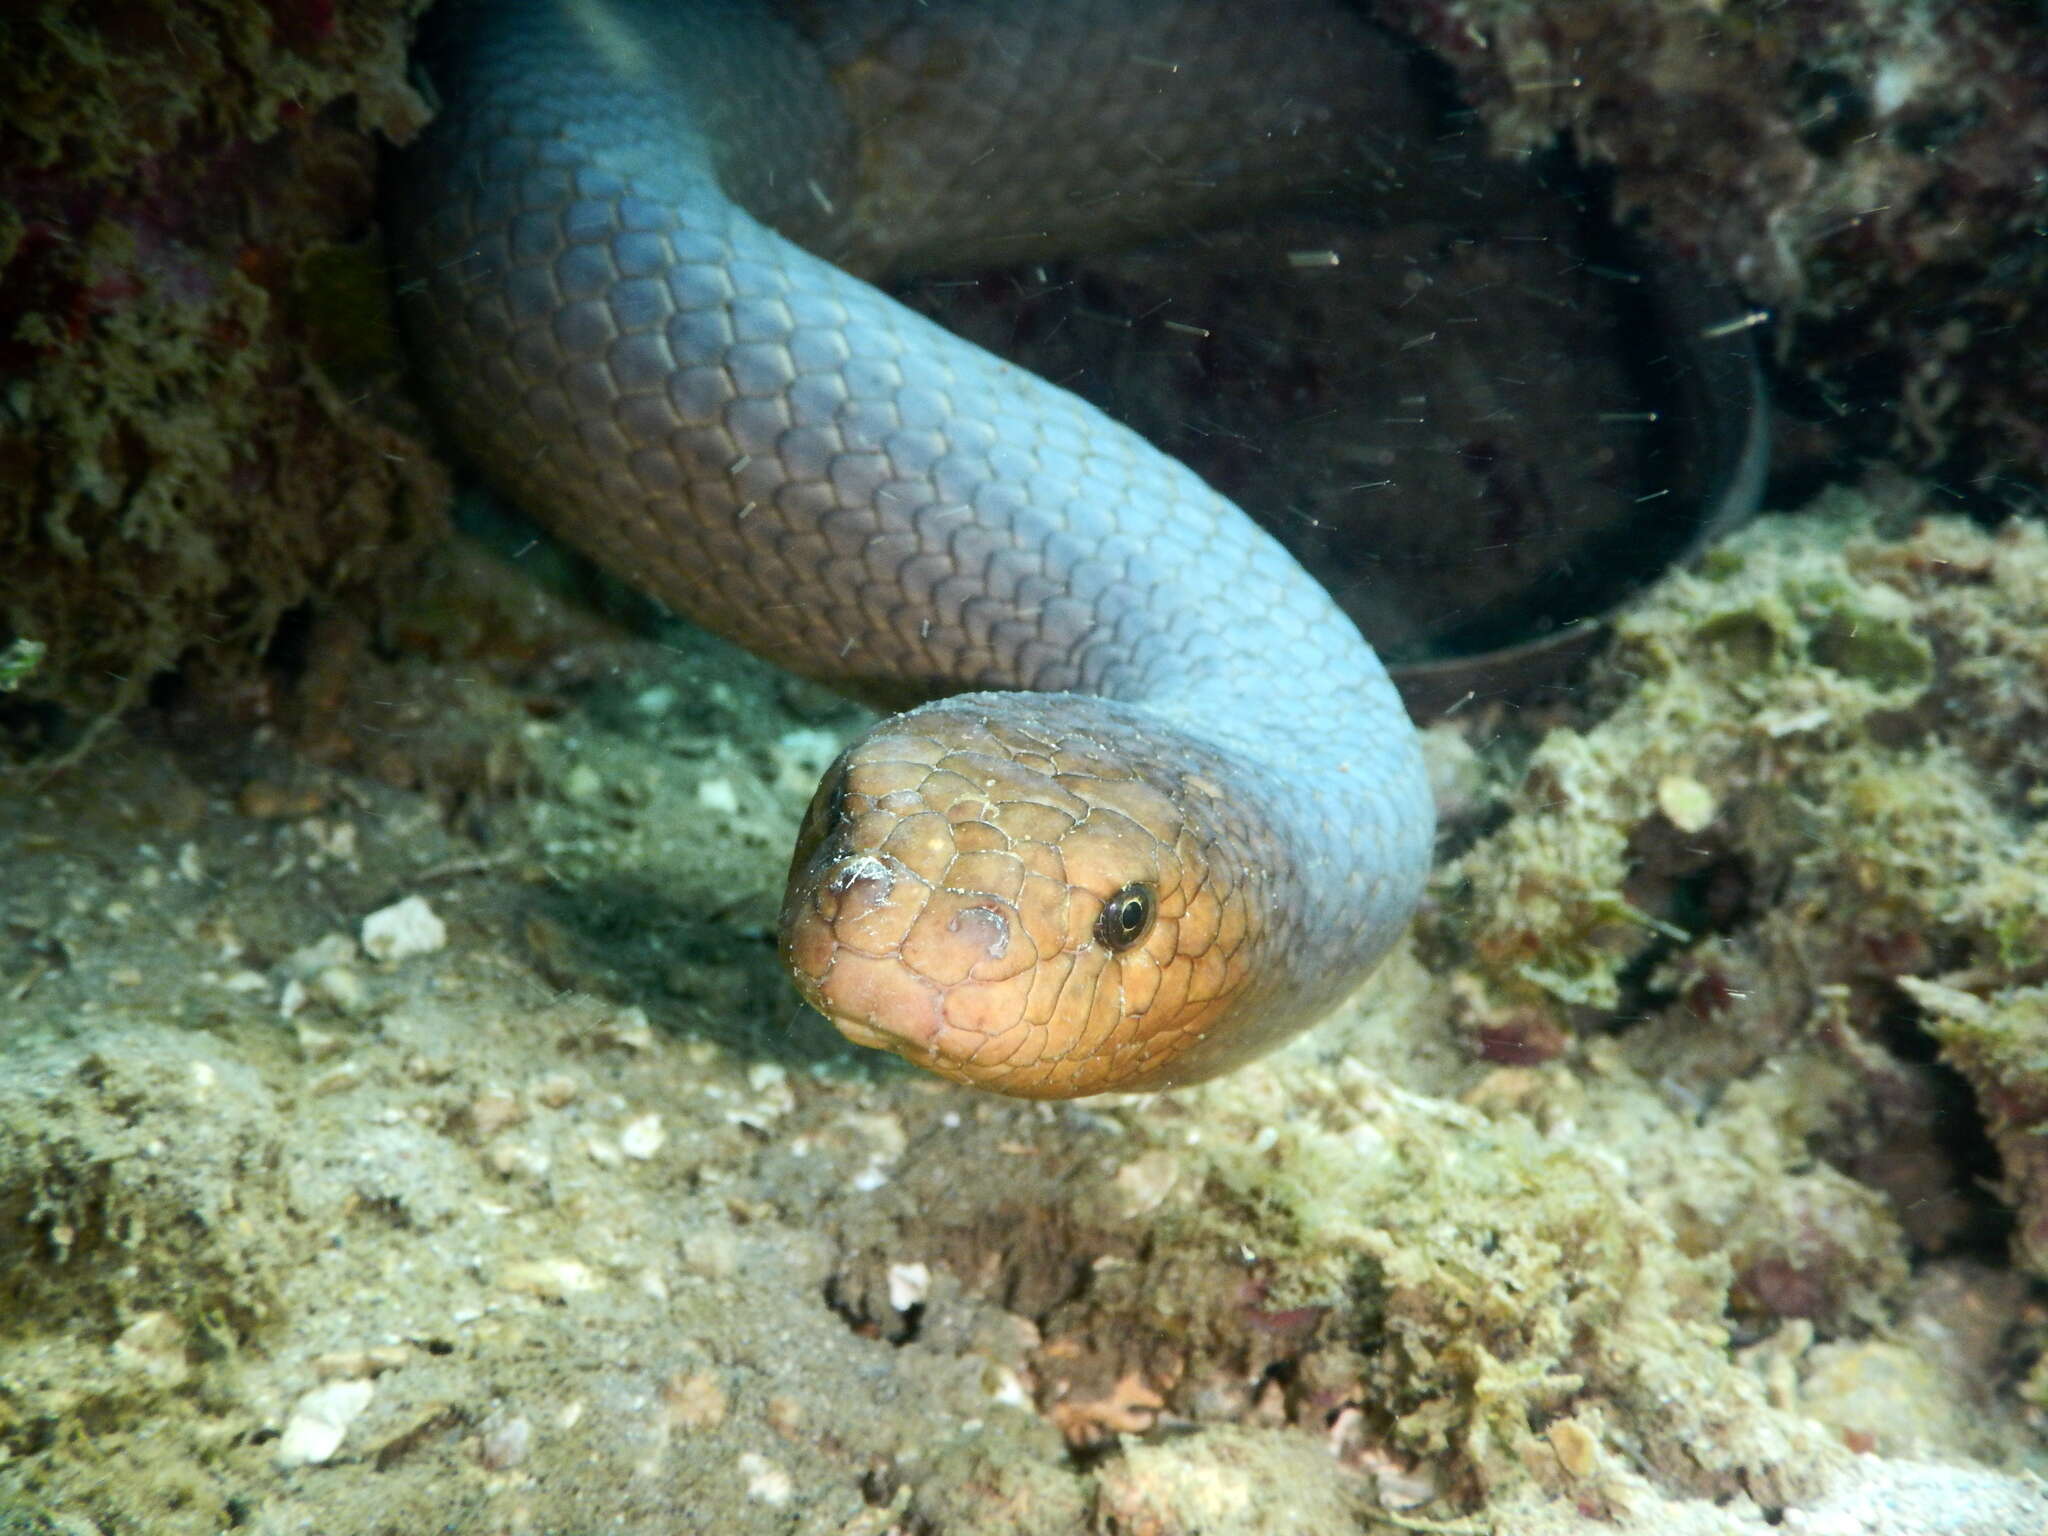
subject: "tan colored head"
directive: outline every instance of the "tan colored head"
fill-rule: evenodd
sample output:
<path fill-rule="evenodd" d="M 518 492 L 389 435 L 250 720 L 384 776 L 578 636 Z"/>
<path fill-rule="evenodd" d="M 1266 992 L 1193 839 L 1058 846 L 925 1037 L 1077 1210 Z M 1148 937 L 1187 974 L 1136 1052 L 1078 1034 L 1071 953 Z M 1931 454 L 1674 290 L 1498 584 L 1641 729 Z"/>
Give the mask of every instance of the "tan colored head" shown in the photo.
<path fill-rule="evenodd" d="M 781 952 L 806 1000 L 856 1043 L 889 1050 L 960 1083 L 1025 1098 L 1062 1098 L 1120 1089 L 1160 1087 L 1213 1074 L 1203 1042 L 1243 991 L 1259 884 L 1216 853 L 1202 827 L 1209 797 L 1199 775 L 1146 762 L 1141 739 L 1102 740 L 1113 732 L 1041 723 L 1028 703 L 995 715 L 969 697 L 886 721 L 847 751 L 822 780 L 798 841 L 781 919 Z"/>

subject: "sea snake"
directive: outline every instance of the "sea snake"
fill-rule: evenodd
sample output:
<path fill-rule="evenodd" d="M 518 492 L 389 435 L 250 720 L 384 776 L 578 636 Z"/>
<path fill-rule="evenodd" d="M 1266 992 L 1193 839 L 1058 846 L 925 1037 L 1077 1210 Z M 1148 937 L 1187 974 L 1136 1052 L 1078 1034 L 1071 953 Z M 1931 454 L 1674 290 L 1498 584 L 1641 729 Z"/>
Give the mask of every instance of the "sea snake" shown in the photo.
<path fill-rule="evenodd" d="M 1227 0 L 673 0 L 456 0 L 439 8 L 424 56 L 445 110 L 404 159 L 395 225 L 405 320 L 431 394 L 457 442 L 499 487 L 571 543 L 686 616 L 797 672 L 901 713 L 874 726 L 824 776 L 799 837 L 781 917 L 780 950 L 805 999 L 848 1035 L 975 1087 L 1038 1099 L 1178 1086 L 1223 1072 L 1311 1025 L 1357 986 L 1395 941 L 1419 899 L 1433 846 L 1434 808 L 1414 730 L 1379 660 L 1323 590 L 1233 503 L 1092 406 L 912 315 L 867 279 L 932 260 L 1019 259 L 1178 224 L 1250 180 L 1284 184 L 1343 144 L 1407 131 L 1415 111 L 1393 46 L 1336 0 L 1276 0 L 1253 11 Z"/>

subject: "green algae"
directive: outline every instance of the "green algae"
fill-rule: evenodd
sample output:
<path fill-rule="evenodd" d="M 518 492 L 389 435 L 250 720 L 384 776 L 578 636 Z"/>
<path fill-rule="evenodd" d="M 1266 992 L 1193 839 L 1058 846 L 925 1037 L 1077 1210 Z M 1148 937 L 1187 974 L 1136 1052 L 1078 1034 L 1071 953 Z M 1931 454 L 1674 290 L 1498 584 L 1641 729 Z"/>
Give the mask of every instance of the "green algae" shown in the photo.
<path fill-rule="evenodd" d="M 1960 716 L 1944 693 L 1955 680 L 1937 666 L 1936 645 L 1960 653 L 1974 592 L 2008 625 L 2039 622 L 2026 592 L 2041 541 L 2025 524 L 2002 536 L 1965 532 L 1965 525 L 1930 526 L 1921 541 L 1944 562 L 1914 577 L 1876 530 L 1880 510 L 1843 492 L 1797 523 L 1767 521 L 1727 541 L 1703 576 L 1680 576 L 1620 623 L 1606 671 L 1610 686 L 1635 689 L 1594 729 L 1555 731 L 1537 747 L 1507 801 L 1511 820 L 1447 867 L 1444 903 L 1425 935 L 1446 959 L 1475 962 L 1490 1010 L 1517 1005 L 1619 1007 L 1629 971 L 1655 950 L 1684 942 L 1695 921 L 1671 889 L 1646 875 L 1646 841 L 1678 831 L 1742 867 L 1756 885 L 1798 884 L 1839 926 L 1917 932 L 2009 965 L 2036 951 L 2042 926 L 2023 897 L 2043 877 L 2043 833 L 2027 805 L 2013 803 L 2013 777 L 2029 748 L 2001 728 L 2040 709 L 2024 692 L 2010 693 L 2004 715 Z M 1662 809 L 1660 787 L 1705 786 L 1713 815 L 1698 829 L 1675 829 Z M 2002 588 L 1942 579 L 1995 550 L 2011 582 Z M 1945 603 L 1931 620 L 1914 587 L 1940 592 Z"/>

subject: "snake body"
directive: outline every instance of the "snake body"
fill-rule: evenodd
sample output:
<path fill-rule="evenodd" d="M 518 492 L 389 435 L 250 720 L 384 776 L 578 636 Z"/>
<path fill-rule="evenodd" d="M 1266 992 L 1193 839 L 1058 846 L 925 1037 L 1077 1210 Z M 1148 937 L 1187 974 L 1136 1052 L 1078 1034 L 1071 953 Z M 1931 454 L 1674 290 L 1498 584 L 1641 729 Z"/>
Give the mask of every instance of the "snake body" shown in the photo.
<path fill-rule="evenodd" d="M 908 313 L 863 277 L 931 256 L 1055 249 L 1091 197 L 1131 229 L 1173 220 L 1233 177 L 1267 174 L 1371 100 L 1387 49 L 1341 7 L 1292 0 L 1248 30 L 1240 8 L 1162 0 L 961 1 L 779 12 L 771 4 L 522 0 L 446 10 L 430 66 L 448 108 L 407 158 L 398 228 L 408 322 L 430 389 L 459 443 L 498 484 L 562 535 L 680 612 L 787 667 L 874 703 L 933 700 L 879 723 L 830 769 L 806 817 L 782 914 L 781 951 L 805 998 L 848 1035 L 980 1088 L 1043 1099 L 1198 1082 L 1265 1050 L 1328 1013 L 1392 946 L 1418 899 L 1433 846 L 1434 814 L 1414 731 L 1377 658 L 1321 588 L 1235 506 L 1095 408 Z M 896 119 L 922 119 L 924 137 L 891 138 Z"/>

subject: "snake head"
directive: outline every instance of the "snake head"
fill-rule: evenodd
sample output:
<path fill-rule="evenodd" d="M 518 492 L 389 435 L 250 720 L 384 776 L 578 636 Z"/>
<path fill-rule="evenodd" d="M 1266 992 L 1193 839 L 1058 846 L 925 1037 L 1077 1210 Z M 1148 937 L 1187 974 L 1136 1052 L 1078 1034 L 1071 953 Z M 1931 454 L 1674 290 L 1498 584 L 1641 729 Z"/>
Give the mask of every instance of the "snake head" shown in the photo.
<path fill-rule="evenodd" d="M 798 840 L 781 917 L 781 953 L 805 999 L 854 1043 L 888 1050 L 957 1082 L 1019 1097 L 1058 1098 L 1192 1081 L 1228 1064 L 1192 1068 L 1245 992 L 1263 892 L 1227 805 L 1188 764 L 1184 747 L 1157 758 L 1145 733 L 1105 700 L 1067 695 L 967 695 L 884 721 L 846 751 L 822 779 Z"/>

